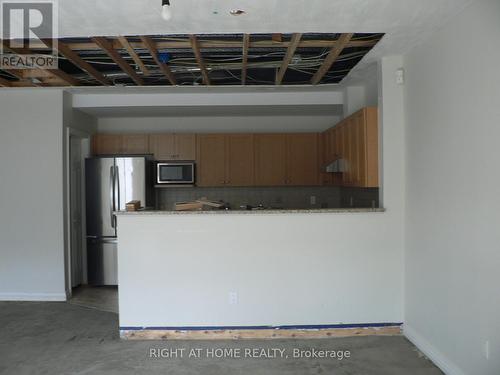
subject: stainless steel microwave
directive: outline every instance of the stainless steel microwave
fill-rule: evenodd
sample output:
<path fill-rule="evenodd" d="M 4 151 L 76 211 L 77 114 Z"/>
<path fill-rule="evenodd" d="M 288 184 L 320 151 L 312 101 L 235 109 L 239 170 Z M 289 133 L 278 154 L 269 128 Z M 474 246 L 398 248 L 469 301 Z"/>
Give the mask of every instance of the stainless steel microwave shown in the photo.
<path fill-rule="evenodd" d="M 157 177 L 157 184 L 174 185 L 180 184 L 185 185 L 191 184 L 192 186 L 195 182 L 195 162 L 158 162 L 157 165 L 156 175 Z"/>

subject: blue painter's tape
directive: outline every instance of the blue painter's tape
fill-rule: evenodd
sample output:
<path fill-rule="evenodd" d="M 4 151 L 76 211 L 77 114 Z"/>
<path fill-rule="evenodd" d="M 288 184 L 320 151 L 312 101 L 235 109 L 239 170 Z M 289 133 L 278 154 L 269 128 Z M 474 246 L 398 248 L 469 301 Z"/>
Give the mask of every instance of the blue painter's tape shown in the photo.
<path fill-rule="evenodd" d="M 271 326 L 192 326 L 160 327 L 120 327 L 120 331 L 131 331 L 152 330 L 175 331 L 193 331 L 228 330 L 259 330 L 268 329 L 287 330 L 328 329 L 363 328 L 375 328 L 395 326 L 400 326 L 404 323 L 364 323 L 362 324 L 337 324 L 315 325 L 293 325 Z"/>

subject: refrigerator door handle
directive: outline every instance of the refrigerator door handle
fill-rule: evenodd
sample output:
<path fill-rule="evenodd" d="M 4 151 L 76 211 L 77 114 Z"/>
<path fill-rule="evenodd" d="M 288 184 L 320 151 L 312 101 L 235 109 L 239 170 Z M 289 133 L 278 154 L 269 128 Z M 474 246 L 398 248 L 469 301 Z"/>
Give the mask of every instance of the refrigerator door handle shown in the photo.
<path fill-rule="evenodd" d="M 114 168 L 112 165 L 110 168 L 110 212 L 111 228 L 115 228 L 114 214 L 115 208 L 115 181 Z"/>
<path fill-rule="evenodd" d="M 117 197 L 117 204 L 115 208 L 119 211 L 121 209 L 120 204 L 121 199 L 120 194 L 120 177 L 119 168 L 117 165 L 115 168 L 115 175 L 116 181 L 117 187 L 116 185 Z"/>

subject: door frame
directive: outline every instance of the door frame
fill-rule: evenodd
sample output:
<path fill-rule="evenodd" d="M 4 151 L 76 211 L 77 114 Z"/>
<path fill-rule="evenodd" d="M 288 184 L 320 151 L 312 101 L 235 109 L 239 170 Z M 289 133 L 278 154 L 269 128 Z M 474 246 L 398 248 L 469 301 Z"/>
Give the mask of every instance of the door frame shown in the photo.
<path fill-rule="evenodd" d="M 64 170 L 65 174 L 64 189 L 64 204 L 65 208 L 64 213 L 65 218 L 64 223 L 65 228 L 64 232 L 65 238 L 64 262 L 65 276 L 65 288 L 67 301 L 72 297 L 72 260 L 71 237 L 71 222 L 72 218 L 71 211 L 71 163 L 70 140 L 71 137 L 79 138 L 81 142 L 81 160 L 82 164 L 81 169 L 81 226 L 82 274 L 82 283 L 87 284 L 86 237 L 86 215 L 85 192 L 85 158 L 90 156 L 91 142 L 91 134 L 67 125 L 64 136 L 65 144 Z"/>

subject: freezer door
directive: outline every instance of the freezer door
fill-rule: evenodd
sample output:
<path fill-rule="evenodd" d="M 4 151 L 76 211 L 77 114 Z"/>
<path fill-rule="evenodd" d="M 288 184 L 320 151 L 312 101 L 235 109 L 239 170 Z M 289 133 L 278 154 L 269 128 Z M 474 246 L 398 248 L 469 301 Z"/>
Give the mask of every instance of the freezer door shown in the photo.
<path fill-rule="evenodd" d="M 117 239 L 97 239 L 89 238 L 87 242 L 88 281 L 89 285 L 103 286 L 104 285 L 118 285 L 117 258 Z"/>
<path fill-rule="evenodd" d="M 126 203 L 135 200 L 140 200 L 143 207 L 146 205 L 146 159 L 143 157 L 128 157 L 126 158 L 116 158 L 115 162 L 116 168 L 116 200 L 117 210 L 125 210 Z"/>
<path fill-rule="evenodd" d="M 113 214 L 114 208 L 114 199 L 115 192 L 114 187 L 115 175 L 115 169 L 114 158 L 88 158 L 85 164 L 86 198 L 87 236 L 94 237 L 116 237 L 116 219 Z"/>

